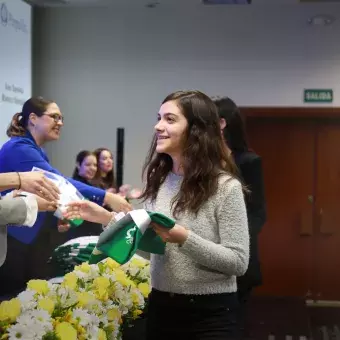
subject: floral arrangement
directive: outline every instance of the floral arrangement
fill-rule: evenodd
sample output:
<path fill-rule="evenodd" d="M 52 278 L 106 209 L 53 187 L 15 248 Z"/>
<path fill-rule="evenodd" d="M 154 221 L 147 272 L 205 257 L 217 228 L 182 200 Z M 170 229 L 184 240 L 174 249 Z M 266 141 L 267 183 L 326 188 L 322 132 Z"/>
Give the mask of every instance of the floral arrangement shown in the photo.
<path fill-rule="evenodd" d="M 95 265 L 90 265 L 86 262 L 75 267 L 73 271 L 65 275 L 61 284 L 56 284 L 43 280 L 32 280 L 28 282 L 26 290 L 20 293 L 16 298 L 0 303 L 0 339 L 20 339 L 31 340 L 35 339 L 52 340 L 77 340 L 93 339 L 100 340 L 121 339 L 123 328 L 141 315 L 146 305 L 146 299 L 150 291 L 150 283 L 149 262 L 137 256 L 122 267 L 110 258 Z"/>

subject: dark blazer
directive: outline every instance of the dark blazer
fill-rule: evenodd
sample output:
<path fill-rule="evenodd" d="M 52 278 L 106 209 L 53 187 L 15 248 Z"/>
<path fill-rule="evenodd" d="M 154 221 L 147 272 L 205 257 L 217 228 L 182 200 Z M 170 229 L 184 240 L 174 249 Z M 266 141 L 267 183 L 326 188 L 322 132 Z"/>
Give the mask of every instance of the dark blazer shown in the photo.
<path fill-rule="evenodd" d="M 258 236 L 262 228 L 266 221 L 266 208 L 263 175 L 261 158 L 255 153 L 251 151 L 233 154 L 237 166 L 244 184 L 246 185 L 250 192 L 245 194 L 245 199 L 247 211 L 250 240 L 250 257 L 248 269 L 244 276 L 238 278 L 238 285 L 239 289 L 248 289 L 262 284 L 262 279 L 258 249 Z"/>

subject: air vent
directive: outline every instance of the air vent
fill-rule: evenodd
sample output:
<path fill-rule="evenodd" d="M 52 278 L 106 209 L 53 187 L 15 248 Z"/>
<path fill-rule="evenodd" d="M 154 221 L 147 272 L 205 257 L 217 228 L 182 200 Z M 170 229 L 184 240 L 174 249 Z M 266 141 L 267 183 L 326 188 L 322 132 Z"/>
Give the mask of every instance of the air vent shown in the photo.
<path fill-rule="evenodd" d="M 225 5 L 242 4 L 251 4 L 252 0 L 202 0 L 203 4 L 208 5 Z"/>

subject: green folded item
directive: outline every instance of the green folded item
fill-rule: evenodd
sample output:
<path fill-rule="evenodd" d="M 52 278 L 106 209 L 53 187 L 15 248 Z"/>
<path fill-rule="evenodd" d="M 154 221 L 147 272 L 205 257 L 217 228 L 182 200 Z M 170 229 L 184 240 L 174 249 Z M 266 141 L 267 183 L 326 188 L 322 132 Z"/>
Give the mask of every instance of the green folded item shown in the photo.
<path fill-rule="evenodd" d="M 85 220 L 79 219 L 71 219 L 73 220 L 68 220 L 68 221 L 70 224 L 71 229 L 74 228 L 76 228 L 80 226 L 84 221 Z"/>
<path fill-rule="evenodd" d="M 99 237 L 97 236 L 83 236 L 70 240 L 63 244 L 58 246 L 53 252 L 49 261 L 49 262 L 53 268 L 56 275 L 64 275 L 74 270 L 74 266 L 79 265 L 84 262 L 88 261 L 98 241 Z"/>
<path fill-rule="evenodd" d="M 130 212 L 110 226 L 105 229 L 100 235 L 96 247 L 93 251 L 89 261 L 90 264 L 95 264 L 108 257 L 113 259 L 120 264 L 123 264 L 129 261 L 138 250 L 155 254 L 164 254 L 165 250 L 165 244 L 162 240 L 150 226 L 150 222 L 154 222 L 166 228 L 170 229 L 175 225 L 175 221 L 159 213 L 147 211 L 143 209 L 138 209 Z"/>

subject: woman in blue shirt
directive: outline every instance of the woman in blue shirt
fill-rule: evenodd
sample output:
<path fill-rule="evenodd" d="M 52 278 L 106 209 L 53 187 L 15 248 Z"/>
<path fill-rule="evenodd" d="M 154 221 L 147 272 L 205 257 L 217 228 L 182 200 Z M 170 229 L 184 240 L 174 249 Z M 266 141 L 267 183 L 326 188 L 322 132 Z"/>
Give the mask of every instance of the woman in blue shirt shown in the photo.
<path fill-rule="evenodd" d="M 50 165 L 49 160 L 42 147 L 46 142 L 58 140 L 63 123 L 63 117 L 58 106 L 55 102 L 46 100 L 40 97 L 28 99 L 23 106 L 22 112 L 15 114 L 7 131 L 10 140 L 3 145 L 0 151 L 0 173 L 21 171 L 31 171 L 34 166 L 57 174 L 62 175 L 59 171 Z M 58 236 L 55 232 L 56 228 L 42 228 L 46 226 L 57 226 L 57 219 L 44 213 L 40 213 L 33 228 L 21 228 L 13 226 L 8 228 L 8 255 L 5 263 L 0 270 L 1 294 L 7 294 L 24 288 L 26 281 L 34 277 L 42 277 L 48 275 L 44 272 L 46 262 L 57 242 Z M 72 179 L 67 178 L 79 191 L 86 198 L 101 205 L 108 205 L 115 211 L 129 211 L 132 207 L 122 197 L 98 188 L 90 186 Z"/>

